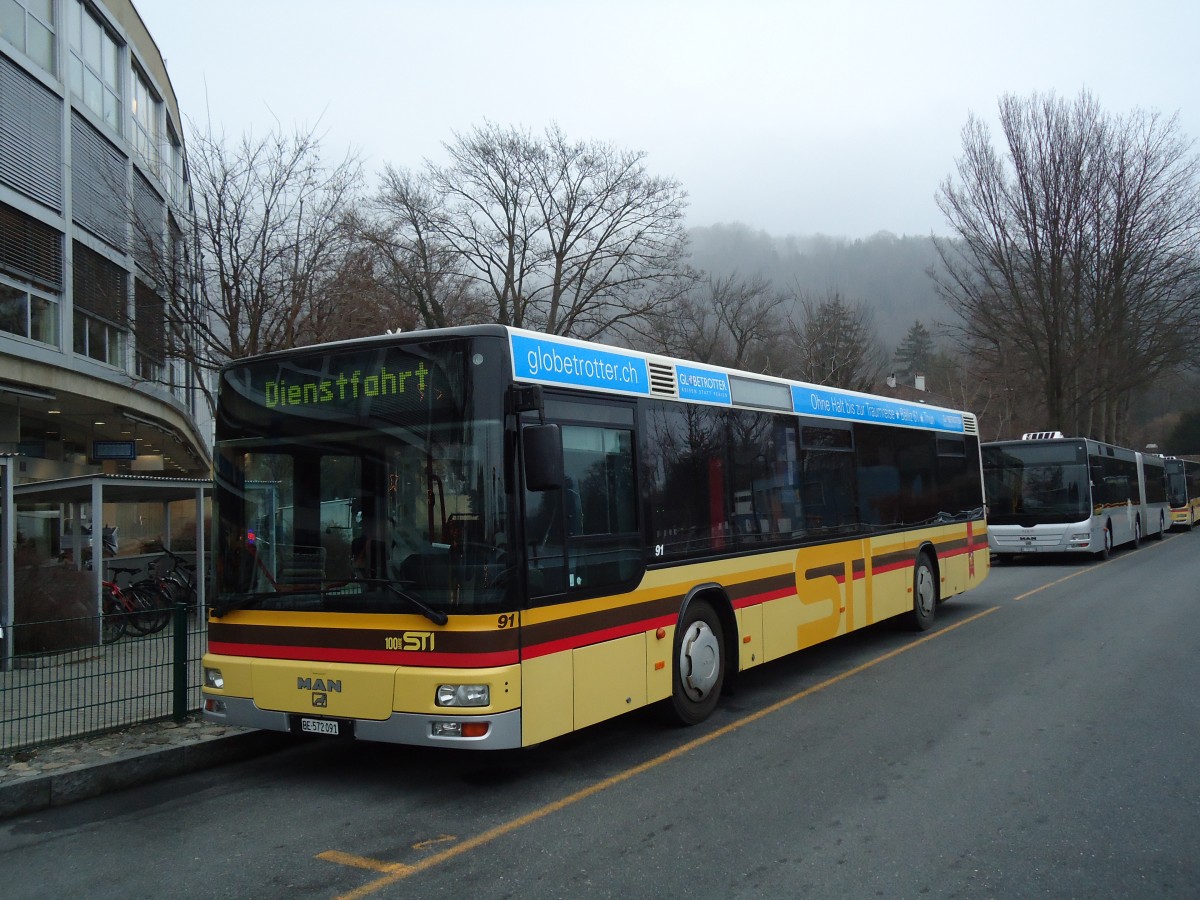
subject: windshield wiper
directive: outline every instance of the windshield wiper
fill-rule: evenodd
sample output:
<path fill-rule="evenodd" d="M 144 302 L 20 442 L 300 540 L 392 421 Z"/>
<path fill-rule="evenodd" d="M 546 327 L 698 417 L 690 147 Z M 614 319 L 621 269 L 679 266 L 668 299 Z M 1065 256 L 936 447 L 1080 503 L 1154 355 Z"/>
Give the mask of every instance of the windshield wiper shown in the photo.
<path fill-rule="evenodd" d="M 270 591 L 246 594 L 210 607 L 212 614 L 219 619 L 231 611 L 245 608 L 269 599 L 278 599 L 302 596 L 323 598 L 331 596 L 340 597 L 344 596 L 339 589 L 287 592 Z M 423 601 L 394 582 L 386 579 L 357 578 L 352 583 L 384 587 L 403 600 L 419 613 L 437 625 L 444 625 L 448 620 L 447 614 L 427 606 Z"/>
<path fill-rule="evenodd" d="M 420 598 L 405 590 L 394 581 L 387 579 L 360 578 L 355 580 L 358 584 L 379 585 L 384 587 L 406 602 L 419 613 L 437 625 L 445 625 L 448 620 L 447 614 L 426 605 Z"/>

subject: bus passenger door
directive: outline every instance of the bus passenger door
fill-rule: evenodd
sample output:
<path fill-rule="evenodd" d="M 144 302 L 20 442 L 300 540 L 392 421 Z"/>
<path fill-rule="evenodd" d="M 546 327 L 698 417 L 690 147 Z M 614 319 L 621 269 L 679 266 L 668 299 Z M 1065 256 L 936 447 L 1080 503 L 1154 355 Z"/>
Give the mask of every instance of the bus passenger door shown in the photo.
<path fill-rule="evenodd" d="M 645 563 L 637 512 L 634 447 L 634 406 L 628 403 L 549 396 L 545 399 L 546 420 L 560 428 L 562 456 L 562 482 L 545 490 L 525 490 L 523 524 L 529 609 L 523 614 L 523 727 L 527 744 L 615 716 L 646 702 L 645 635 L 613 635 L 606 614 L 629 602 L 626 594 L 639 583 Z"/>

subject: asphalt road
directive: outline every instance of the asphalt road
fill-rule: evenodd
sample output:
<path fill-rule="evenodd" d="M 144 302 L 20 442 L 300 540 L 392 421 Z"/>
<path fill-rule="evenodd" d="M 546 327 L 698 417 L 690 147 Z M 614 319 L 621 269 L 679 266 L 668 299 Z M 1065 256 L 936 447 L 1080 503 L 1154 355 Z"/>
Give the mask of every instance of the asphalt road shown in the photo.
<path fill-rule="evenodd" d="M 6 898 L 117 897 L 675 897 L 1200 897 L 1200 683 L 1196 670 L 1200 647 L 1200 534 L 1182 534 L 1118 553 L 1107 563 L 1054 559 L 997 567 L 982 588 L 941 606 L 934 632 L 920 636 L 889 623 L 747 673 L 710 721 L 690 730 L 665 726 L 653 710 L 641 711 L 529 751 L 493 756 L 319 740 L 303 741 L 280 753 L 0 823 L 1 890 Z"/>

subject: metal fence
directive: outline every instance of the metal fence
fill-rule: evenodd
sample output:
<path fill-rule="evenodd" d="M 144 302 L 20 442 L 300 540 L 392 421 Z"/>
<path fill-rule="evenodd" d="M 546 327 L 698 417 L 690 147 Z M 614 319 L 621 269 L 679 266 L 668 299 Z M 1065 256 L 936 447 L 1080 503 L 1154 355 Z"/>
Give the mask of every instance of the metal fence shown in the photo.
<path fill-rule="evenodd" d="M 100 620 L 95 617 L 25 623 L 12 626 L 11 639 L 22 645 L 20 629 L 49 629 L 60 634 L 96 635 L 97 640 L 80 640 L 73 649 L 16 654 L 8 671 L 0 671 L 0 753 L 111 731 L 134 724 L 170 718 L 181 720 L 190 712 L 199 709 L 201 701 L 201 659 L 207 643 L 207 622 L 192 606 L 174 606 L 168 626 L 158 633 L 141 636 L 126 635 L 110 645 L 99 643 Z"/>

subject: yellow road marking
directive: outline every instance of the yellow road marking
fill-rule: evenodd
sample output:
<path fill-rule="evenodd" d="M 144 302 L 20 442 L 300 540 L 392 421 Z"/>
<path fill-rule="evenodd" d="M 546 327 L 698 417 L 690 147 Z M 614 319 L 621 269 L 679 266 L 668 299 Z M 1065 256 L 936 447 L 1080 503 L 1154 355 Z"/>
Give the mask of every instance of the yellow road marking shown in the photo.
<path fill-rule="evenodd" d="M 411 868 L 409 865 L 400 863 L 389 863 L 338 851 L 331 850 L 317 854 L 317 858 L 347 866 L 388 873 L 405 872 Z"/>
<path fill-rule="evenodd" d="M 682 756 L 696 749 L 770 715 L 794 703 L 987 615 L 1001 608 L 997 606 L 985 609 L 968 618 L 939 630 L 799 692 L 663 754 L 497 826 L 430 857 L 408 866 L 371 860 L 372 865 L 359 867 L 378 869 L 387 875 L 341 896 L 337 900 L 356 900 L 370 895 L 413 874 L 424 871 L 479 847 Z M 343 855 L 353 859 L 362 859 L 332 851 L 318 854 L 318 858 L 340 861 L 336 857 Z"/>
<path fill-rule="evenodd" d="M 422 841 L 412 845 L 412 849 L 420 851 L 427 850 L 438 844 L 451 843 L 458 839 L 452 835 L 442 834 L 439 837 Z"/>
<path fill-rule="evenodd" d="M 1102 563 L 1096 564 L 1088 568 L 1079 570 L 1054 581 L 1040 586 L 1025 593 L 1015 596 L 1013 600 L 1018 601 L 1060 584 L 1071 579 L 1087 573 L 1105 565 L 1111 564 L 1111 559 Z"/>
<path fill-rule="evenodd" d="M 1080 569 L 1053 582 L 1048 583 L 1013 598 L 1015 601 L 1019 601 L 1078 576 L 1091 572 L 1117 561 L 1114 557 L 1102 562 L 1097 562 L 1092 564 L 1085 568 Z M 1149 549 L 1144 542 L 1139 549 Z M 1159 546 L 1164 543 L 1160 541 Z M 1164 541 L 1168 538 L 1164 537 Z"/>

